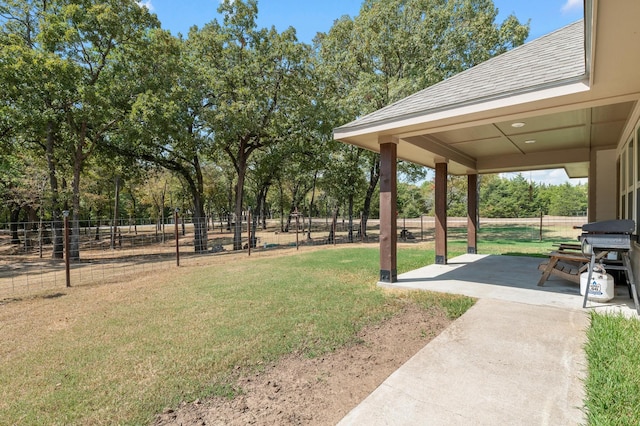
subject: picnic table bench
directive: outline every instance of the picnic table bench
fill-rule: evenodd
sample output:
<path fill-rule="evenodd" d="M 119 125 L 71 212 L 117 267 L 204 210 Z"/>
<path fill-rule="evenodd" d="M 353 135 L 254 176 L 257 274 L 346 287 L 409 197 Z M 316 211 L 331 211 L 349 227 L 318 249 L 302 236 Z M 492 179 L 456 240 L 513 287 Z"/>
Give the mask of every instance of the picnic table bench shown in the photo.
<path fill-rule="evenodd" d="M 558 244 L 558 249 L 549 253 L 549 259 L 540 263 L 538 269 L 542 271 L 542 275 L 537 285 L 542 287 L 551 274 L 578 284 L 580 283 L 580 275 L 587 270 L 591 257 L 583 254 L 580 244 L 573 243 Z M 598 255 L 596 260 L 600 260 L 607 252 Z"/>

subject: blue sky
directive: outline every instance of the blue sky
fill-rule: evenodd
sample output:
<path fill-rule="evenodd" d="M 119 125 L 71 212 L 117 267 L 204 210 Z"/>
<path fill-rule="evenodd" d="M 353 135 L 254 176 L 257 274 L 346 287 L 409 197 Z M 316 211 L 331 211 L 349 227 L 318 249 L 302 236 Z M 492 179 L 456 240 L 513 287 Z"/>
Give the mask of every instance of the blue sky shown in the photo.
<path fill-rule="evenodd" d="M 327 32 L 331 27 L 335 19 L 345 15 L 356 16 L 363 0 L 258 0 L 258 27 L 276 27 L 280 32 L 291 26 L 295 28 L 300 41 L 310 43 L 317 32 Z M 503 21 L 509 14 L 513 14 L 522 22 L 530 21 L 530 30 L 529 41 L 583 18 L 583 0 L 493 0 L 499 11 L 498 22 Z M 163 28 L 170 30 L 175 35 L 180 33 L 186 36 L 193 25 L 200 27 L 214 19 L 220 19 L 217 10 L 221 0 L 140 0 L 139 3 L 145 5 L 158 16 Z M 569 180 L 563 170 L 524 172 L 524 176 L 540 183 L 556 184 L 568 181 L 573 183 L 586 182 L 586 179 Z"/>
<path fill-rule="evenodd" d="M 317 32 L 327 32 L 335 20 L 343 15 L 356 16 L 363 0 L 258 0 L 258 25 L 263 28 L 274 25 L 280 32 L 292 25 L 296 30 L 300 41 L 310 43 Z M 498 22 L 513 13 L 523 22 L 531 19 L 530 39 L 536 38 L 558 28 L 582 18 L 583 0 L 493 0 L 499 11 Z M 221 0 L 141 0 L 140 3 L 147 5 L 152 12 L 157 14 L 164 28 L 168 29 L 176 36 L 178 32 L 186 35 L 192 25 L 200 26 L 220 16 L 216 12 Z"/>

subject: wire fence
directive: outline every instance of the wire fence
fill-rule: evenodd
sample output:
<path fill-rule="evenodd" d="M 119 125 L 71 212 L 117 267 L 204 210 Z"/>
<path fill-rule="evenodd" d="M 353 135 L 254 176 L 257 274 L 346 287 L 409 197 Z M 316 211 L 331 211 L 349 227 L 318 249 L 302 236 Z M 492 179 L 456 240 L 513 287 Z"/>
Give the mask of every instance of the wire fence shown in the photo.
<path fill-rule="evenodd" d="M 63 254 L 65 233 L 63 222 L 5 223 L 0 225 L 0 301 L 65 288 L 68 282 L 71 286 L 112 283 L 133 279 L 137 276 L 164 268 L 203 265 L 213 256 L 235 255 L 265 257 L 284 250 L 303 250 L 314 247 L 359 243 L 376 245 L 379 240 L 379 220 L 371 219 L 365 223 L 359 218 L 350 221 L 346 218 L 293 218 L 289 220 L 276 219 L 231 221 L 210 219 L 199 224 L 188 218 L 169 219 L 161 223 L 146 219 L 126 219 L 113 226 L 106 220 L 80 223 L 75 234 L 70 228 L 68 239 L 72 255 L 67 267 Z M 541 218 L 519 219 L 480 219 L 479 240 L 501 238 L 515 241 L 553 239 L 573 239 L 580 233 L 574 228 L 586 223 L 586 217 L 557 217 L 545 216 Z M 434 217 L 423 216 L 418 218 L 399 218 L 397 222 L 398 242 L 406 244 L 434 241 L 435 225 Z M 448 237 L 449 241 L 466 240 L 466 218 L 448 218 Z"/>

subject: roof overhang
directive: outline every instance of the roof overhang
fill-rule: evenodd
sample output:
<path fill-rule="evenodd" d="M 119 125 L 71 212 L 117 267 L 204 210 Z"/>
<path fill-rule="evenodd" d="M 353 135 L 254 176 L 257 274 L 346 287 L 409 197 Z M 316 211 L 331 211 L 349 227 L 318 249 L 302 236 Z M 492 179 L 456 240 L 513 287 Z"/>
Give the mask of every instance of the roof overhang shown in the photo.
<path fill-rule="evenodd" d="M 376 114 L 335 129 L 334 134 L 335 139 L 374 151 L 379 151 L 379 143 L 392 137 L 398 140 L 398 158 L 431 167 L 440 162 L 447 162 L 451 174 L 487 173 L 557 168 L 564 167 L 570 177 L 587 177 L 591 150 L 616 148 L 635 104 L 640 98 L 640 78 L 636 75 L 640 65 L 640 50 L 631 47 L 640 45 L 640 33 L 636 27 L 640 17 L 640 2 L 607 2 L 596 0 L 586 0 L 583 46 L 584 72 L 567 78 L 456 103 L 402 113 L 403 101 L 389 107 L 395 114 Z M 525 124 L 521 127 L 511 126 L 516 122 Z M 430 87 L 422 95 L 429 95 Z"/>

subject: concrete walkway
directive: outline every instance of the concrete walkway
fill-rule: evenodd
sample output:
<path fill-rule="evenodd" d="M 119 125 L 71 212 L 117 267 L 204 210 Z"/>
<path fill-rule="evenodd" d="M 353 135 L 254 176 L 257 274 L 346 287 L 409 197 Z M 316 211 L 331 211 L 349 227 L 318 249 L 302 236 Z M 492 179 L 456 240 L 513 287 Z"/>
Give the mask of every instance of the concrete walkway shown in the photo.
<path fill-rule="evenodd" d="M 583 387 L 586 365 L 583 347 L 589 322 L 587 309 L 583 309 L 577 284 L 551 281 L 541 288 L 535 285 L 540 275 L 537 266 L 541 259 L 495 256 L 466 255 L 452 260 L 449 265 L 433 265 L 399 276 L 399 282 L 389 286 L 454 292 L 481 298 L 475 305 L 395 372 L 341 421 L 340 425 L 564 425 L 586 424 L 582 410 L 584 394 Z M 631 311 L 624 296 L 614 304 L 620 309 Z"/>

